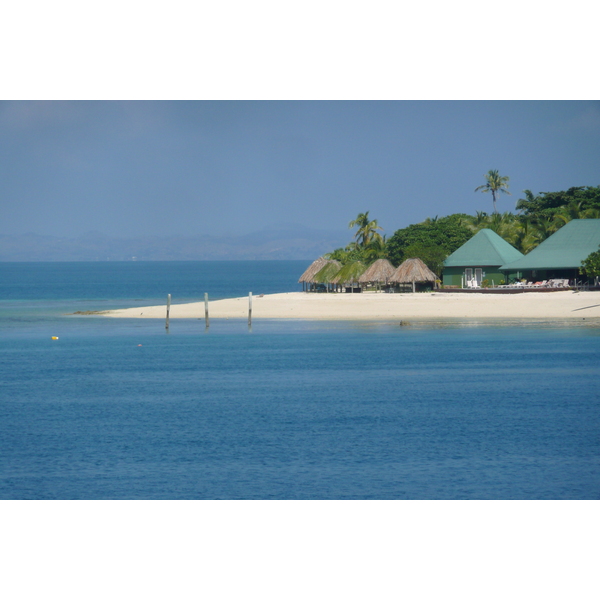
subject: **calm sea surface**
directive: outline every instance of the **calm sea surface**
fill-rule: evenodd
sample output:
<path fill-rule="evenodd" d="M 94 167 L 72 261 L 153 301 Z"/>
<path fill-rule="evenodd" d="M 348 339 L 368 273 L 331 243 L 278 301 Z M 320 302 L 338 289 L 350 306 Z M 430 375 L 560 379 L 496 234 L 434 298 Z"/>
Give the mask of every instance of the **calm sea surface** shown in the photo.
<path fill-rule="evenodd" d="M 255 321 L 251 332 L 243 320 L 213 320 L 208 331 L 201 320 L 172 320 L 168 335 L 163 321 L 74 316 L 65 313 L 161 303 L 170 292 L 174 302 L 226 297 L 300 290 L 297 280 L 309 261 L 249 262 L 111 263 L 0 263 L 0 499 L 599 499 L 600 491 L 600 323 L 591 321 L 486 324 L 462 321 L 401 326 L 397 323 Z"/>

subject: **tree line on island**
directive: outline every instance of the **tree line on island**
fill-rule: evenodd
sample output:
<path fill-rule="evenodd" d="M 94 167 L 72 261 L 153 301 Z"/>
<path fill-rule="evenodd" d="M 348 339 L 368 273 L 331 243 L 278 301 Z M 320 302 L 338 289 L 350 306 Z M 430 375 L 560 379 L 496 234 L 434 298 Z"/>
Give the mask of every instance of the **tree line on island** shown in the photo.
<path fill-rule="evenodd" d="M 382 234 L 383 230 L 376 219 L 371 218 L 368 211 L 357 215 L 349 224 L 349 228 L 356 229 L 353 240 L 344 248 L 337 248 L 323 257 L 335 262 L 329 270 L 339 272 L 342 267 L 348 280 L 356 281 L 362 272 L 377 260 L 383 258 L 389 260 L 395 268 L 411 257 L 420 259 L 440 279 L 444 260 L 480 230 L 484 228 L 489 228 L 525 255 L 572 219 L 600 218 L 600 186 L 583 186 L 557 192 L 541 192 L 535 196 L 530 190 L 524 190 L 525 197 L 516 202 L 516 212 L 498 212 L 496 204 L 500 194 L 508 194 L 509 177 L 499 175 L 498 170 L 491 170 L 485 175 L 486 183 L 476 188 L 475 192 L 492 193 L 493 213 L 477 211 L 475 215 L 457 213 L 442 217 L 428 218 L 424 221 L 398 230 L 388 239 Z M 581 270 L 591 277 L 600 276 L 600 250 L 589 256 L 583 264 Z"/>

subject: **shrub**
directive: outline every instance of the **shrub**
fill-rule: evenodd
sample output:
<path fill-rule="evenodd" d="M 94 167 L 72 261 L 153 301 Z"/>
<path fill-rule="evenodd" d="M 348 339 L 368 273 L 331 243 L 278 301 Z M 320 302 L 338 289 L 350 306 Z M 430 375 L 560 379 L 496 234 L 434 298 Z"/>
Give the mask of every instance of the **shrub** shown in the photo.
<path fill-rule="evenodd" d="M 600 276 L 600 249 L 590 254 L 586 259 L 582 261 L 582 265 L 580 269 L 580 274 L 585 274 L 589 277 L 595 277 Z"/>

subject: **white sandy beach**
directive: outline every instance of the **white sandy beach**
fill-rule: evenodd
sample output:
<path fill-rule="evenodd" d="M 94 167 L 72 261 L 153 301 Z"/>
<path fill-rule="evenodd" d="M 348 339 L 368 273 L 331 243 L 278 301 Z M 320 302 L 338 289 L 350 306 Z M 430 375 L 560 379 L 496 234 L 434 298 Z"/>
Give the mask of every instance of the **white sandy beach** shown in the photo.
<path fill-rule="evenodd" d="M 492 319 L 577 319 L 600 318 L 600 292 L 587 292 L 562 291 L 558 292 L 510 294 L 512 295 L 441 293 L 394 294 L 378 293 L 350 294 L 342 293 L 321 294 L 294 292 L 253 297 L 252 319 L 366 320 L 395 320 Z M 248 318 L 248 297 L 209 301 L 209 319 L 238 318 Z M 99 314 L 109 317 L 134 318 L 166 318 L 166 305 L 107 311 Z M 204 319 L 205 312 L 204 302 L 171 305 L 170 318 L 195 318 Z"/>

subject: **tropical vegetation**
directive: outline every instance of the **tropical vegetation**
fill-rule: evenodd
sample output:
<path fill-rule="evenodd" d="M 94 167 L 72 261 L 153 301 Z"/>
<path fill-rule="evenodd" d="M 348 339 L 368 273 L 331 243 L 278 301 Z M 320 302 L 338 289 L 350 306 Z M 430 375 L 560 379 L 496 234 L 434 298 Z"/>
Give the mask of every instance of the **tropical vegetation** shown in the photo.
<path fill-rule="evenodd" d="M 363 213 L 359 213 L 357 217 L 349 223 L 349 228 L 358 227 L 354 235 L 355 240 L 351 242 L 344 248 L 339 248 L 330 253 L 325 255 L 325 258 L 338 261 L 344 265 L 356 262 L 360 262 L 367 265 L 380 258 L 386 257 L 386 239 L 378 232 L 383 230 L 378 224 L 378 220 L 369 220 L 369 211 Z"/>
<path fill-rule="evenodd" d="M 589 277 L 600 277 L 600 250 L 592 253 L 582 262 L 582 266 L 580 270 L 581 273 L 586 275 Z"/>
<path fill-rule="evenodd" d="M 583 186 L 581 187 L 572 187 L 565 191 L 555 192 L 541 192 L 536 196 L 529 190 L 524 190 L 525 198 L 517 201 L 516 208 L 520 214 L 531 219 L 535 222 L 545 219 L 553 219 L 561 215 L 568 215 L 572 218 L 599 218 L 598 213 L 600 209 L 600 187 Z"/>
<path fill-rule="evenodd" d="M 536 196 L 529 190 L 524 190 L 524 197 L 516 202 L 517 212 L 497 212 L 496 201 L 498 193 L 507 193 L 508 178 L 492 170 L 486 176 L 487 183 L 475 189 L 491 192 L 494 204 L 494 213 L 478 211 L 473 215 L 458 213 L 442 217 L 428 218 L 422 222 L 397 230 L 387 240 L 376 219 L 371 219 L 368 211 L 357 215 L 349 224 L 349 228 L 355 229 L 354 238 L 346 247 L 336 249 L 324 257 L 339 262 L 338 270 L 347 265 L 354 265 L 344 270 L 355 277 L 379 258 L 386 258 L 396 267 L 409 258 L 420 258 L 436 275 L 441 276 L 444 260 L 482 228 L 489 228 L 525 255 L 572 219 L 600 218 L 600 186 L 573 187 L 561 192 L 541 192 Z M 582 268 L 588 276 L 599 276 L 600 251 L 589 256 Z"/>
<path fill-rule="evenodd" d="M 350 229 L 358 227 L 357 231 L 355 233 L 357 247 L 363 249 L 369 246 L 373 241 L 382 239 L 377 230 L 384 231 L 378 224 L 377 220 L 369 220 L 369 210 L 366 213 L 359 213 L 356 219 L 350 221 L 349 226 Z"/>
<path fill-rule="evenodd" d="M 469 216 L 465 214 L 454 214 L 447 217 L 428 219 L 421 223 L 412 225 L 396 231 L 387 242 L 387 256 L 394 265 L 398 265 L 408 258 L 420 258 L 434 272 L 439 276 L 442 268 L 444 259 L 471 238 L 475 234 L 469 227 Z"/>
<path fill-rule="evenodd" d="M 474 191 L 481 191 L 486 193 L 491 191 L 493 202 L 494 213 L 497 213 L 497 207 L 496 203 L 498 194 L 502 193 L 510 195 L 508 188 L 509 176 L 500 176 L 498 170 L 490 170 L 484 176 L 486 180 L 486 183 L 477 187 Z"/>

